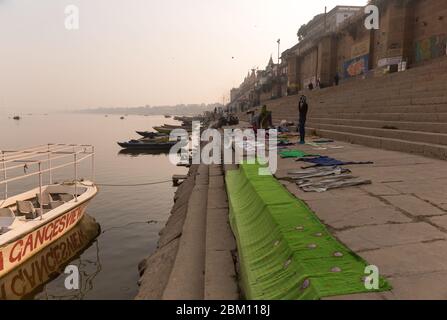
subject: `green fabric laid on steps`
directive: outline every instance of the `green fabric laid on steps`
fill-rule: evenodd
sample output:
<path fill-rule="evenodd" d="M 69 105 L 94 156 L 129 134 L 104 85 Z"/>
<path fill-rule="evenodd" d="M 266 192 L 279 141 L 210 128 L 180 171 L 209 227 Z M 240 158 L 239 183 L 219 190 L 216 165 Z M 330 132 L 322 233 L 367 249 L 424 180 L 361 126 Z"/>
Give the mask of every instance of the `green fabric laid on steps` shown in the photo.
<path fill-rule="evenodd" d="M 334 238 L 311 210 L 301 201 L 288 192 L 273 176 L 258 176 L 259 165 L 242 164 L 239 170 L 227 171 L 226 180 L 230 209 L 230 222 L 237 241 L 240 266 L 240 280 L 245 298 L 257 300 L 298 299 L 318 299 L 325 297 L 375 291 L 365 289 L 364 282 L 366 262 Z M 389 284 L 381 278 L 379 291 L 390 290 Z"/>
<path fill-rule="evenodd" d="M 308 154 L 305 152 L 298 150 L 285 150 L 279 153 L 282 159 L 283 158 L 300 158 L 312 156 L 317 156 L 319 155 Z"/>

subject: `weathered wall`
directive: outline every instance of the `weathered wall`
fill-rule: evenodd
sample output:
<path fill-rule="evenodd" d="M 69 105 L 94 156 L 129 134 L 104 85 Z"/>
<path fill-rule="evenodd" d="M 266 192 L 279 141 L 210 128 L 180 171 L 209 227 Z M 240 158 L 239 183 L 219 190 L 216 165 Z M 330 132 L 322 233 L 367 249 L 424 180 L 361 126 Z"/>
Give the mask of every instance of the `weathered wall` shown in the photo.
<path fill-rule="evenodd" d="M 407 61 L 409 66 L 429 61 L 447 54 L 447 0 L 415 0 L 409 3 L 403 0 L 388 0 L 381 3 L 380 8 L 380 30 L 366 30 L 363 17 L 355 19 L 338 31 L 332 43 L 329 37 L 311 40 L 304 40 L 294 47 L 292 54 L 288 58 L 288 84 L 291 92 L 296 92 L 297 88 L 304 89 L 311 82 L 315 83 L 318 77 L 324 85 L 332 85 L 335 71 L 343 78 L 362 74 L 362 68 L 369 70 L 369 74 L 378 76 L 384 74 L 384 68 L 390 65 L 396 65 L 403 60 Z"/>
<path fill-rule="evenodd" d="M 304 55 L 300 62 L 300 83 L 303 88 L 307 87 L 310 82 L 311 82 L 315 85 L 317 73 L 318 63 L 318 48 L 312 48 L 308 53 Z"/>
<path fill-rule="evenodd" d="M 413 36 L 412 49 L 412 57 L 415 63 L 416 63 L 439 57 L 441 55 L 445 55 L 446 51 L 447 29 L 447 1 L 443 0 L 419 0 L 414 5 Z"/>
<path fill-rule="evenodd" d="M 288 67 L 288 85 L 289 91 L 292 93 L 296 93 L 299 89 L 300 91 L 300 69 L 299 71 L 300 62 L 298 56 L 294 55 L 290 55 L 287 57 Z"/>
<path fill-rule="evenodd" d="M 322 39 L 318 46 L 318 65 L 317 76 L 320 80 L 322 85 L 327 86 L 331 85 L 335 74 L 336 66 L 335 54 L 336 48 L 336 41 L 334 37 L 330 36 Z"/>
<path fill-rule="evenodd" d="M 357 65 L 362 58 L 365 62 L 364 68 L 356 68 L 356 64 L 349 69 L 355 69 L 359 72 L 362 70 L 368 70 L 370 66 L 369 61 L 370 61 L 371 33 L 370 31 L 363 27 L 363 21 L 358 21 L 352 28 L 345 30 L 337 36 L 336 64 L 336 69 L 341 78 L 346 78 L 345 74 L 346 72 L 346 67 L 357 63 Z"/>

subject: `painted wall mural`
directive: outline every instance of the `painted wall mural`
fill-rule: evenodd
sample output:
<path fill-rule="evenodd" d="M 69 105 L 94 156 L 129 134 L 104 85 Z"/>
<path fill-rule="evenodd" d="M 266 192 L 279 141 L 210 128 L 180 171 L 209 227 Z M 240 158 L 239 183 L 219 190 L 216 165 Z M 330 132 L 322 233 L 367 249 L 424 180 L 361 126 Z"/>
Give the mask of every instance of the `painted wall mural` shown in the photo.
<path fill-rule="evenodd" d="M 416 42 L 415 55 L 416 53 L 416 62 L 420 62 L 431 59 L 440 57 L 446 55 L 446 51 L 447 35 L 443 34 L 444 35 L 439 35 L 433 36 L 429 38 L 421 40 Z"/>
<path fill-rule="evenodd" d="M 358 76 L 367 73 L 369 64 L 369 54 L 368 54 L 346 61 L 344 64 L 344 78 L 348 78 Z"/>

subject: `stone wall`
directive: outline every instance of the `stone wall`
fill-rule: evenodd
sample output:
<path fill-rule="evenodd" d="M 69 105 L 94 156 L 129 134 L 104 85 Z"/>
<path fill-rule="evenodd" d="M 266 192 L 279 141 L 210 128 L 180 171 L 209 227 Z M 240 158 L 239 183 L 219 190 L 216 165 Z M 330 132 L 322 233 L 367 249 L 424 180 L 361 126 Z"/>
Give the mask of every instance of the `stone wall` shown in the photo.
<path fill-rule="evenodd" d="M 311 80 L 315 82 L 319 78 L 324 85 L 332 85 L 335 72 L 339 74 L 341 78 L 345 78 L 346 71 L 349 67 L 349 75 L 354 74 L 362 75 L 366 73 L 377 76 L 383 74 L 384 69 L 401 61 L 407 61 L 409 66 L 428 62 L 436 58 L 446 55 L 447 31 L 447 0 L 416 0 L 412 1 L 394 0 L 388 0 L 380 5 L 380 30 L 367 30 L 364 26 L 364 16 L 359 15 L 343 25 L 334 35 L 330 34 L 311 41 L 305 41 L 297 45 L 296 55 L 290 54 L 288 58 L 289 66 L 289 88 L 294 92 L 307 86 Z M 359 72 L 364 65 L 366 72 Z"/>

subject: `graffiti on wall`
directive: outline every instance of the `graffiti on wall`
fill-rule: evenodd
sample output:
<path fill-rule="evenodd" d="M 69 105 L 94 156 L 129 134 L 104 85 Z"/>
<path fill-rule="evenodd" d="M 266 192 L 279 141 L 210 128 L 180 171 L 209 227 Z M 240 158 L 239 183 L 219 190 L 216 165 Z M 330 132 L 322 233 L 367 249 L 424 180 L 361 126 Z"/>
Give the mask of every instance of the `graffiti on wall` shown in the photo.
<path fill-rule="evenodd" d="M 369 54 L 368 54 L 346 61 L 344 64 L 344 78 L 348 78 L 357 76 L 362 75 L 367 73 L 369 64 Z"/>
<path fill-rule="evenodd" d="M 446 51 L 447 35 L 439 35 L 433 36 L 429 38 L 421 40 L 416 42 L 416 62 L 420 62 L 431 59 L 440 57 L 446 55 Z"/>

